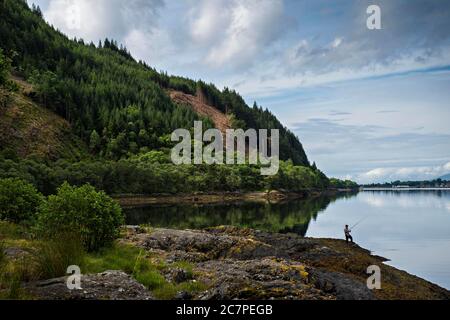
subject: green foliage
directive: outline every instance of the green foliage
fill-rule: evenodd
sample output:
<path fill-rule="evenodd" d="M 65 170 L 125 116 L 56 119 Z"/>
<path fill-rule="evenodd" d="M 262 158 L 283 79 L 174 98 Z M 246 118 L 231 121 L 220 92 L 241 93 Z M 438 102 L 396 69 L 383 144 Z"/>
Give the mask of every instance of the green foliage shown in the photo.
<path fill-rule="evenodd" d="M 20 161 L 2 160 L 0 155 L 0 178 L 18 177 L 32 183 L 43 193 L 47 195 L 54 193 L 59 186 L 66 181 L 73 185 L 80 186 L 87 183 L 109 194 L 146 194 L 233 191 L 261 191 L 271 189 L 284 189 L 290 191 L 325 190 L 329 183 L 327 178 L 322 172 L 306 167 L 295 166 L 292 162 L 280 161 L 280 169 L 277 175 L 265 177 L 261 176 L 260 167 L 255 165 L 185 165 L 175 166 L 169 160 L 168 154 L 160 151 L 150 151 L 150 152 L 124 160 L 117 161 L 95 160 L 88 160 L 72 163 L 62 160 L 46 164 L 29 159 Z"/>
<path fill-rule="evenodd" d="M 16 83 L 8 79 L 10 74 L 11 68 L 11 59 L 3 53 L 1 46 L 0 48 L 0 87 L 5 87 L 3 88 L 7 90 L 4 93 L 0 92 L 0 107 L 5 107 L 10 101 L 10 96 L 7 92 L 17 92 L 19 88 Z"/>
<path fill-rule="evenodd" d="M 90 150 L 95 153 L 97 151 L 98 151 L 101 146 L 101 138 L 97 132 L 96 130 L 93 130 L 90 136 Z"/>
<path fill-rule="evenodd" d="M 10 69 L 10 62 L 4 54 L 3 55 L 3 51 L 0 47 L 0 85 L 4 85 L 6 83 L 7 79 Z"/>
<path fill-rule="evenodd" d="M 328 188 L 329 184 L 328 178 L 319 170 L 315 170 L 309 167 L 295 166 L 291 160 L 286 162 L 280 162 L 280 168 L 278 174 L 274 176 L 270 176 L 266 178 L 267 182 L 266 188 L 276 190 L 283 189 L 298 192 L 312 190 L 323 190 Z"/>
<path fill-rule="evenodd" d="M 400 180 L 390 182 L 366 184 L 362 187 L 373 188 L 386 188 L 401 187 L 424 188 L 432 188 L 445 187 L 450 188 L 450 180 L 446 179 L 438 178 L 439 179 L 430 180 L 422 181 L 424 180 L 418 181 L 398 181 Z"/>
<path fill-rule="evenodd" d="M 113 240 L 119 236 L 119 227 L 124 223 L 124 217 L 120 207 L 117 203 L 103 192 L 96 191 L 95 188 L 88 184 L 77 188 L 64 183 L 58 190 L 56 195 L 49 196 L 47 201 L 41 206 L 38 221 L 38 229 L 40 233 L 53 239 L 57 238 L 60 234 L 78 232 L 81 238 L 84 246 L 88 251 L 97 250 L 102 247 L 111 244 Z"/>
<path fill-rule="evenodd" d="M 32 220 L 36 215 L 38 207 L 40 206 L 43 200 L 42 195 L 38 192 L 34 186 L 27 182 L 16 178 L 9 178 L 7 179 L 0 179 L 0 219 L 16 222 L 22 222 Z"/>
<path fill-rule="evenodd" d="M 350 180 L 342 180 L 334 178 L 331 178 L 330 181 L 330 187 L 336 189 L 355 189 L 359 188 L 359 185 L 357 183 Z"/>
<path fill-rule="evenodd" d="M 168 155 L 161 151 L 151 151 L 136 157 L 138 158 L 134 158 L 137 162 L 142 163 L 147 163 L 149 164 L 154 163 L 160 163 L 158 164 L 166 163 L 170 163 L 170 159 Z"/>

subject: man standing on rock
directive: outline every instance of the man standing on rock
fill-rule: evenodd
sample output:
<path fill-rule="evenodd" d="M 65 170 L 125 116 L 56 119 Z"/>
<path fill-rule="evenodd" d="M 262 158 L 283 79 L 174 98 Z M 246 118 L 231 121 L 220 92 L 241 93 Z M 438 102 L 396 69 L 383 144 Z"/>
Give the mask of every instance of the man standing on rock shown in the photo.
<path fill-rule="evenodd" d="M 346 243 L 347 241 L 347 244 L 350 239 L 351 243 L 355 243 L 353 241 L 353 239 L 351 235 L 351 230 L 348 225 L 345 225 L 344 234 L 345 232 Z"/>

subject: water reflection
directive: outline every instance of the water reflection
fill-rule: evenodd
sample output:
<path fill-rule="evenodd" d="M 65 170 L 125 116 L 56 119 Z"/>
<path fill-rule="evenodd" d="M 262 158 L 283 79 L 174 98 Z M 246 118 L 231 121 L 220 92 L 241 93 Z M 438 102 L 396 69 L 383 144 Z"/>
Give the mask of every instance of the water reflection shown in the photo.
<path fill-rule="evenodd" d="M 138 225 L 141 224 L 150 224 L 155 227 L 162 227 L 180 229 L 200 229 L 208 227 L 223 225 L 231 225 L 245 227 L 273 232 L 287 233 L 292 232 L 304 236 L 306 233 L 311 220 L 316 220 L 319 213 L 327 208 L 329 204 L 333 202 L 339 197 L 350 197 L 350 194 L 345 194 L 338 196 L 324 196 L 315 198 L 278 203 L 266 203 L 254 202 L 214 205 L 202 205 L 150 206 L 142 208 L 137 208 L 125 209 L 128 224 Z"/>
<path fill-rule="evenodd" d="M 365 191 L 361 197 L 368 204 L 374 207 L 384 208 L 382 207 L 396 206 L 407 209 L 408 208 L 426 208 L 445 209 L 449 211 L 450 207 L 449 190 L 435 190 L 431 191 L 413 190 L 385 190 L 381 191 Z"/>
<path fill-rule="evenodd" d="M 306 235 L 313 237 L 342 238 L 344 224 L 354 224 L 362 218 L 367 217 L 364 221 L 353 230 L 353 235 L 358 244 L 371 250 L 376 254 L 383 256 L 391 260 L 390 264 L 450 289 L 450 190 L 401 190 L 389 191 L 368 191 L 360 192 L 356 197 L 343 201 L 339 200 L 328 206 L 325 212 L 317 220 L 310 223 Z"/>

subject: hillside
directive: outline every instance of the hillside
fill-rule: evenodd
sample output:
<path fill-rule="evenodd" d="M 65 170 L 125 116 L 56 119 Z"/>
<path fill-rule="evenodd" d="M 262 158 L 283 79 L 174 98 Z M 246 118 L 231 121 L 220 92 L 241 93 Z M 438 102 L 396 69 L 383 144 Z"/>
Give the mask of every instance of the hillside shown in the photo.
<path fill-rule="evenodd" d="M 450 181 L 450 174 L 447 174 L 441 177 L 440 178 L 441 180 Z"/>
<path fill-rule="evenodd" d="M 59 158 L 63 158 L 73 160 L 78 160 L 87 155 L 87 147 L 77 136 L 72 133 L 71 125 L 65 120 L 47 109 L 40 106 L 26 96 L 32 94 L 32 86 L 17 77 L 12 80 L 19 86 L 17 92 L 8 92 L 0 88 L 0 94 L 5 102 L 0 109 L 0 151 L 6 150 L 16 156 L 23 158 L 32 156 L 37 158 L 55 160 Z"/>
<path fill-rule="evenodd" d="M 250 108 L 238 93 L 227 88 L 220 90 L 211 84 L 158 72 L 142 61 L 137 62 L 124 47 L 107 38 L 98 44 L 86 43 L 81 39 L 71 39 L 47 24 L 38 9 L 31 10 L 25 0 L 2 0 L 0 4 L 0 87 L 5 98 L 0 123 L 0 178 L 17 177 L 33 184 L 44 194 L 52 194 L 65 180 L 73 185 L 89 184 L 110 194 L 171 194 L 205 192 L 237 192 L 277 190 L 305 193 L 327 189 L 330 181 L 315 165 L 311 166 L 300 141 L 271 112 L 255 104 Z M 170 160 L 170 152 L 175 143 L 170 140 L 171 134 L 177 128 L 192 129 L 196 120 L 202 120 L 204 130 L 215 127 L 223 131 L 230 127 L 246 129 L 278 129 L 280 134 L 280 162 L 278 174 L 268 177 L 261 177 L 261 165 L 218 166 L 198 165 L 175 166 Z"/>
<path fill-rule="evenodd" d="M 47 24 L 43 19 L 40 10 L 30 10 L 24 0 L 5 0 L 0 2 L 0 47 L 6 55 L 12 59 L 12 67 L 27 81 L 35 85 L 36 93 L 34 100 L 65 119 L 72 125 L 73 132 L 90 147 L 92 153 L 101 157 L 115 160 L 146 152 L 150 150 L 160 150 L 170 146 L 167 138 L 176 128 L 192 128 L 194 120 L 202 120 L 204 115 L 215 117 L 216 112 L 196 112 L 175 103 L 169 98 L 168 90 L 175 90 L 184 94 L 191 98 L 195 97 L 227 116 L 236 120 L 240 127 L 258 129 L 280 129 L 280 156 L 282 160 L 291 159 L 295 165 L 309 166 L 309 162 L 301 144 L 295 135 L 283 126 L 274 115 L 256 104 L 251 109 L 238 93 L 226 88 L 220 92 L 214 85 L 157 72 L 145 63 L 135 61 L 126 48 L 118 45 L 115 41 L 107 39 L 96 45 L 92 43 L 87 44 L 81 39 L 70 40 L 66 36 Z M 212 120 L 223 129 L 227 123 L 216 118 Z"/>

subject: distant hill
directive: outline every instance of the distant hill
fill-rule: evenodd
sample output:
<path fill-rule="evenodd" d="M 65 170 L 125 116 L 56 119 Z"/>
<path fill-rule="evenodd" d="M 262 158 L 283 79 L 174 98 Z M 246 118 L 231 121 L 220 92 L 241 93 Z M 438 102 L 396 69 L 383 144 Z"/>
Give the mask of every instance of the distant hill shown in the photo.
<path fill-rule="evenodd" d="M 448 174 L 447 174 L 439 178 L 442 180 L 450 181 L 450 173 Z"/>

